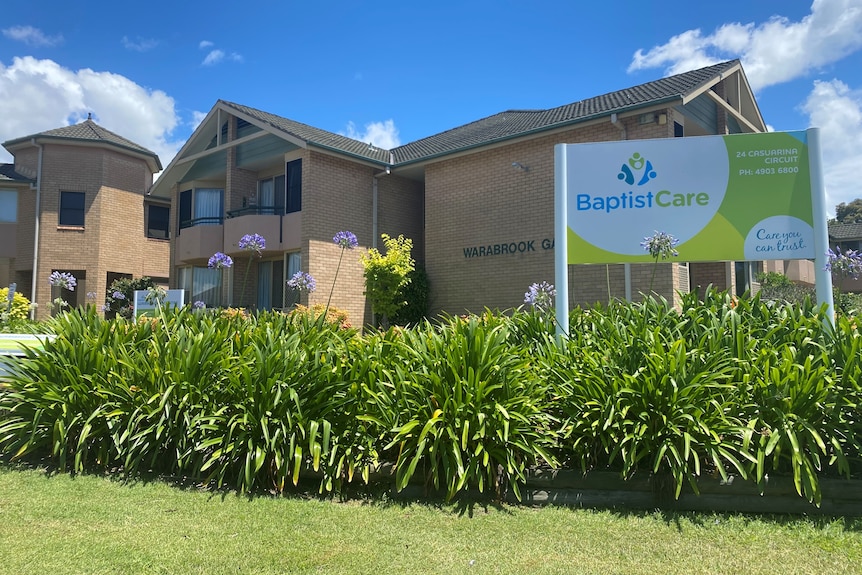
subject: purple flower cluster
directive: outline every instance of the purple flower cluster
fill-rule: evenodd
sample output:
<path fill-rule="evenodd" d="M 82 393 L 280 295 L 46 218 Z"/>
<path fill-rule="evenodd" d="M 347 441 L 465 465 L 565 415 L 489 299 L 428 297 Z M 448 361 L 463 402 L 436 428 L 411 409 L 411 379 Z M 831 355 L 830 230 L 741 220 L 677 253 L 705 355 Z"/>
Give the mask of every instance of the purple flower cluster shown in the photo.
<path fill-rule="evenodd" d="M 233 261 L 231 257 L 221 252 L 217 252 L 209 258 L 208 263 L 208 267 L 212 269 L 218 269 L 229 268 L 233 265 Z"/>
<path fill-rule="evenodd" d="M 197 310 L 206 308 L 206 303 L 200 300 L 198 300 L 194 302 L 192 307 Z"/>
<path fill-rule="evenodd" d="M 256 233 L 254 234 L 246 234 L 239 240 L 238 247 L 242 250 L 253 252 L 260 256 L 266 245 L 265 238 Z"/>
<path fill-rule="evenodd" d="M 344 249 L 355 249 L 358 245 L 358 240 L 356 236 L 352 232 L 348 231 L 338 231 L 333 238 L 333 242 Z"/>
<path fill-rule="evenodd" d="M 673 257 L 677 257 L 679 254 L 675 248 L 680 241 L 671 235 L 664 232 L 656 231 L 653 236 L 645 237 L 643 242 L 640 245 L 650 253 L 651 257 L 657 260 L 660 259 L 664 260 Z"/>
<path fill-rule="evenodd" d="M 116 290 L 112 293 L 112 297 L 116 300 L 125 300 L 126 296 L 120 291 Z"/>
<path fill-rule="evenodd" d="M 48 280 L 50 285 L 63 288 L 73 292 L 77 284 L 76 278 L 70 272 L 65 272 L 53 271 L 50 275 Z"/>
<path fill-rule="evenodd" d="M 294 290 L 302 292 L 303 291 L 314 292 L 316 288 L 316 282 L 312 275 L 306 272 L 298 271 L 287 281 L 287 286 Z"/>
<path fill-rule="evenodd" d="M 556 291 L 553 285 L 545 281 L 539 283 L 533 283 L 525 294 L 524 304 L 529 304 L 541 311 L 546 311 L 553 308 Z"/>
<path fill-rule="evenodd" d="M 831 248 L 827 252 L 827 261 L 825 269 L 840 279 L 848 278 L 857 279 L 862 275 L 862 253 L 855 250 L 849 249 L 842 252 L 837 246 L 834 252 Z"/>

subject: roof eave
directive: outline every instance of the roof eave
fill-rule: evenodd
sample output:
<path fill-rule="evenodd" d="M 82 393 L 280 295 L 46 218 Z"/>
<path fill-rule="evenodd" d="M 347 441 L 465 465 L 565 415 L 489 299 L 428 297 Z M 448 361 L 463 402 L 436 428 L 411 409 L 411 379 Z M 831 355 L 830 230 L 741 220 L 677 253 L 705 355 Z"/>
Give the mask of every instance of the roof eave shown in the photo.
<path fill-rule="evenodd" d="M 92 140 L 69 137 L 45 135 L 36 135 L 7 141 L 2 144 L 11 154 L 15 150 L 22 149 L 30 146 L 34 144 L 44 144 L 54 142 L 66 143 L 72 145 L 76 145 L 114 148 L 122 150 L 135 156 L 146 160 L 153 173 L 160 172 L 163 168 L 157 153 L 145 151 L 106 140 Z"/>

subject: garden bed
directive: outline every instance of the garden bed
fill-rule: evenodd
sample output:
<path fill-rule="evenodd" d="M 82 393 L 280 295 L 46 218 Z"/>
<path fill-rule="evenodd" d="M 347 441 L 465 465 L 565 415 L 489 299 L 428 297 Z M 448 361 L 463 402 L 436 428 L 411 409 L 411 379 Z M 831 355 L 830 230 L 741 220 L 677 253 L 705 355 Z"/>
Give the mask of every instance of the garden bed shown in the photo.
<path fill-rule="evenodd" d="M 727 483 L 719 478 L 705 478 L 698 481 L 699 495 L 694 493 L 687 487 L 676 501 L 671 494 L 657 489 L 651 478 L 636 478 L 624 480 L 615 472 L 592 472 L 585 475 L 574 471 L 538 471 L 529 473 L 526 486 L 522 491 L 522 504 L 557 504 L 581 507 L 650 509 L 657 508 L 679 510 L 754 513 L 781 513 L 862 516 L 862 481 L 831 478 L 820 478 L 822 497 L 819 508 L 798 495 L 792 477 L 770 477 L 762 495 L 757 484 L 731 475 Z"/>

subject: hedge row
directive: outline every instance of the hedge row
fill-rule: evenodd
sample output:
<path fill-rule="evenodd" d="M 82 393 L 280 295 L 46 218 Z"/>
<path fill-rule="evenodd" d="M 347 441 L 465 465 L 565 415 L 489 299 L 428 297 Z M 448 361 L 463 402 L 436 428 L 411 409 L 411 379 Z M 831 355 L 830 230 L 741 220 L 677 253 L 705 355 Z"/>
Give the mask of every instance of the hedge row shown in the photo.
<path fill-rule="evenodd" d="M 860 336 L 854 324 L 841 318 L 833 329 L 812 306 L 771 305 L 758 299 L 738 300 L 710 291 L 702 302 L 688 295 L 679 311 L 659 300 L 572 311 L 567 344 L 557 347 L 551 317 L 523 311 L 444 318 L 438 322 L 365 334 L 304 315 L 222 316 L 184 310 L 136 323 L 103 320 L 92 310 L 73 311 L 55 320 L 56 339 L 14 365 L 12 378 L 0 385 L 0 453 L 10 457 L 50 457 L 61 470 L 107 469 L 127 474 L 150 472 L 180 475 L 245 491 L 285 489 L 313 469 L 323 492 L 337 492 L 388 462 L 393 464 L 398 489 L 419 478 L 453 496 L 469 487 L 492 493 L 507 482 L 517 495 L 530 467 L 618 470 L 624 477 L 649 474 L 669 481 L 677 495 L 686 483 L 696 491 L 699 476 L 733 474 L 761 484 L 768 473 L 792 473 L 799 494 L 816 503 L 820 500 L 819 478 L 825 474 L 849 475 L 860 472 Z"/>

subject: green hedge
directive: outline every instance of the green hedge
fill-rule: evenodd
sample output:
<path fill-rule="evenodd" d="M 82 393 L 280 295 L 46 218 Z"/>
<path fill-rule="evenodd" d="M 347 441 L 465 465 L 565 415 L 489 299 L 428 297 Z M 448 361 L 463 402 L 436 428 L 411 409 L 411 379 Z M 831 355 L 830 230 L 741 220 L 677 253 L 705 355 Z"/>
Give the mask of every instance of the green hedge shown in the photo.
<path fill-rule="evenodd" d="M 0 452 L 8 457 L 50 457 L 60 469 L 78 472 L 99 468 L 129 474 L 151 472 L 182 476 L 246 491 L 286 489 L 304 474 L 317 478 L 321 492 L 340 492 L 347 483 L 365 479 L 383 463 L 394 464 L 397 489 L 419 479 L 452 497 L 468 488 L 495 494 L 507 484 L 518 494 L 528 469 L 538 467 L 617 470 L 625 477 L 648 475 L 677 494 L 706 475 L 736 475 L 764 485 L 768 473 L 792 474 L 799 494 L 816 503 L 820 500 L 819 478 L 826 474 L 854 475 L 860 471 L 860 337 L 854 323 L 842 317 L 833 329 L 811 305 L 792 306 L 707 292 L 704 302 L 687 295 L 679 311 L 659 300 L 572 311 L 569 341 L 560 349 L 554 343 L 552 318 L 522 311 L 454 317 L 362 335 L 315 318 L 270 313 L 244 319 L 184 310 L 137 323 L 101 319 L 92 309 L 70 312 L 55 320 L 56 339 L 16 364 L 11 379 L 0 385 Z"/>

